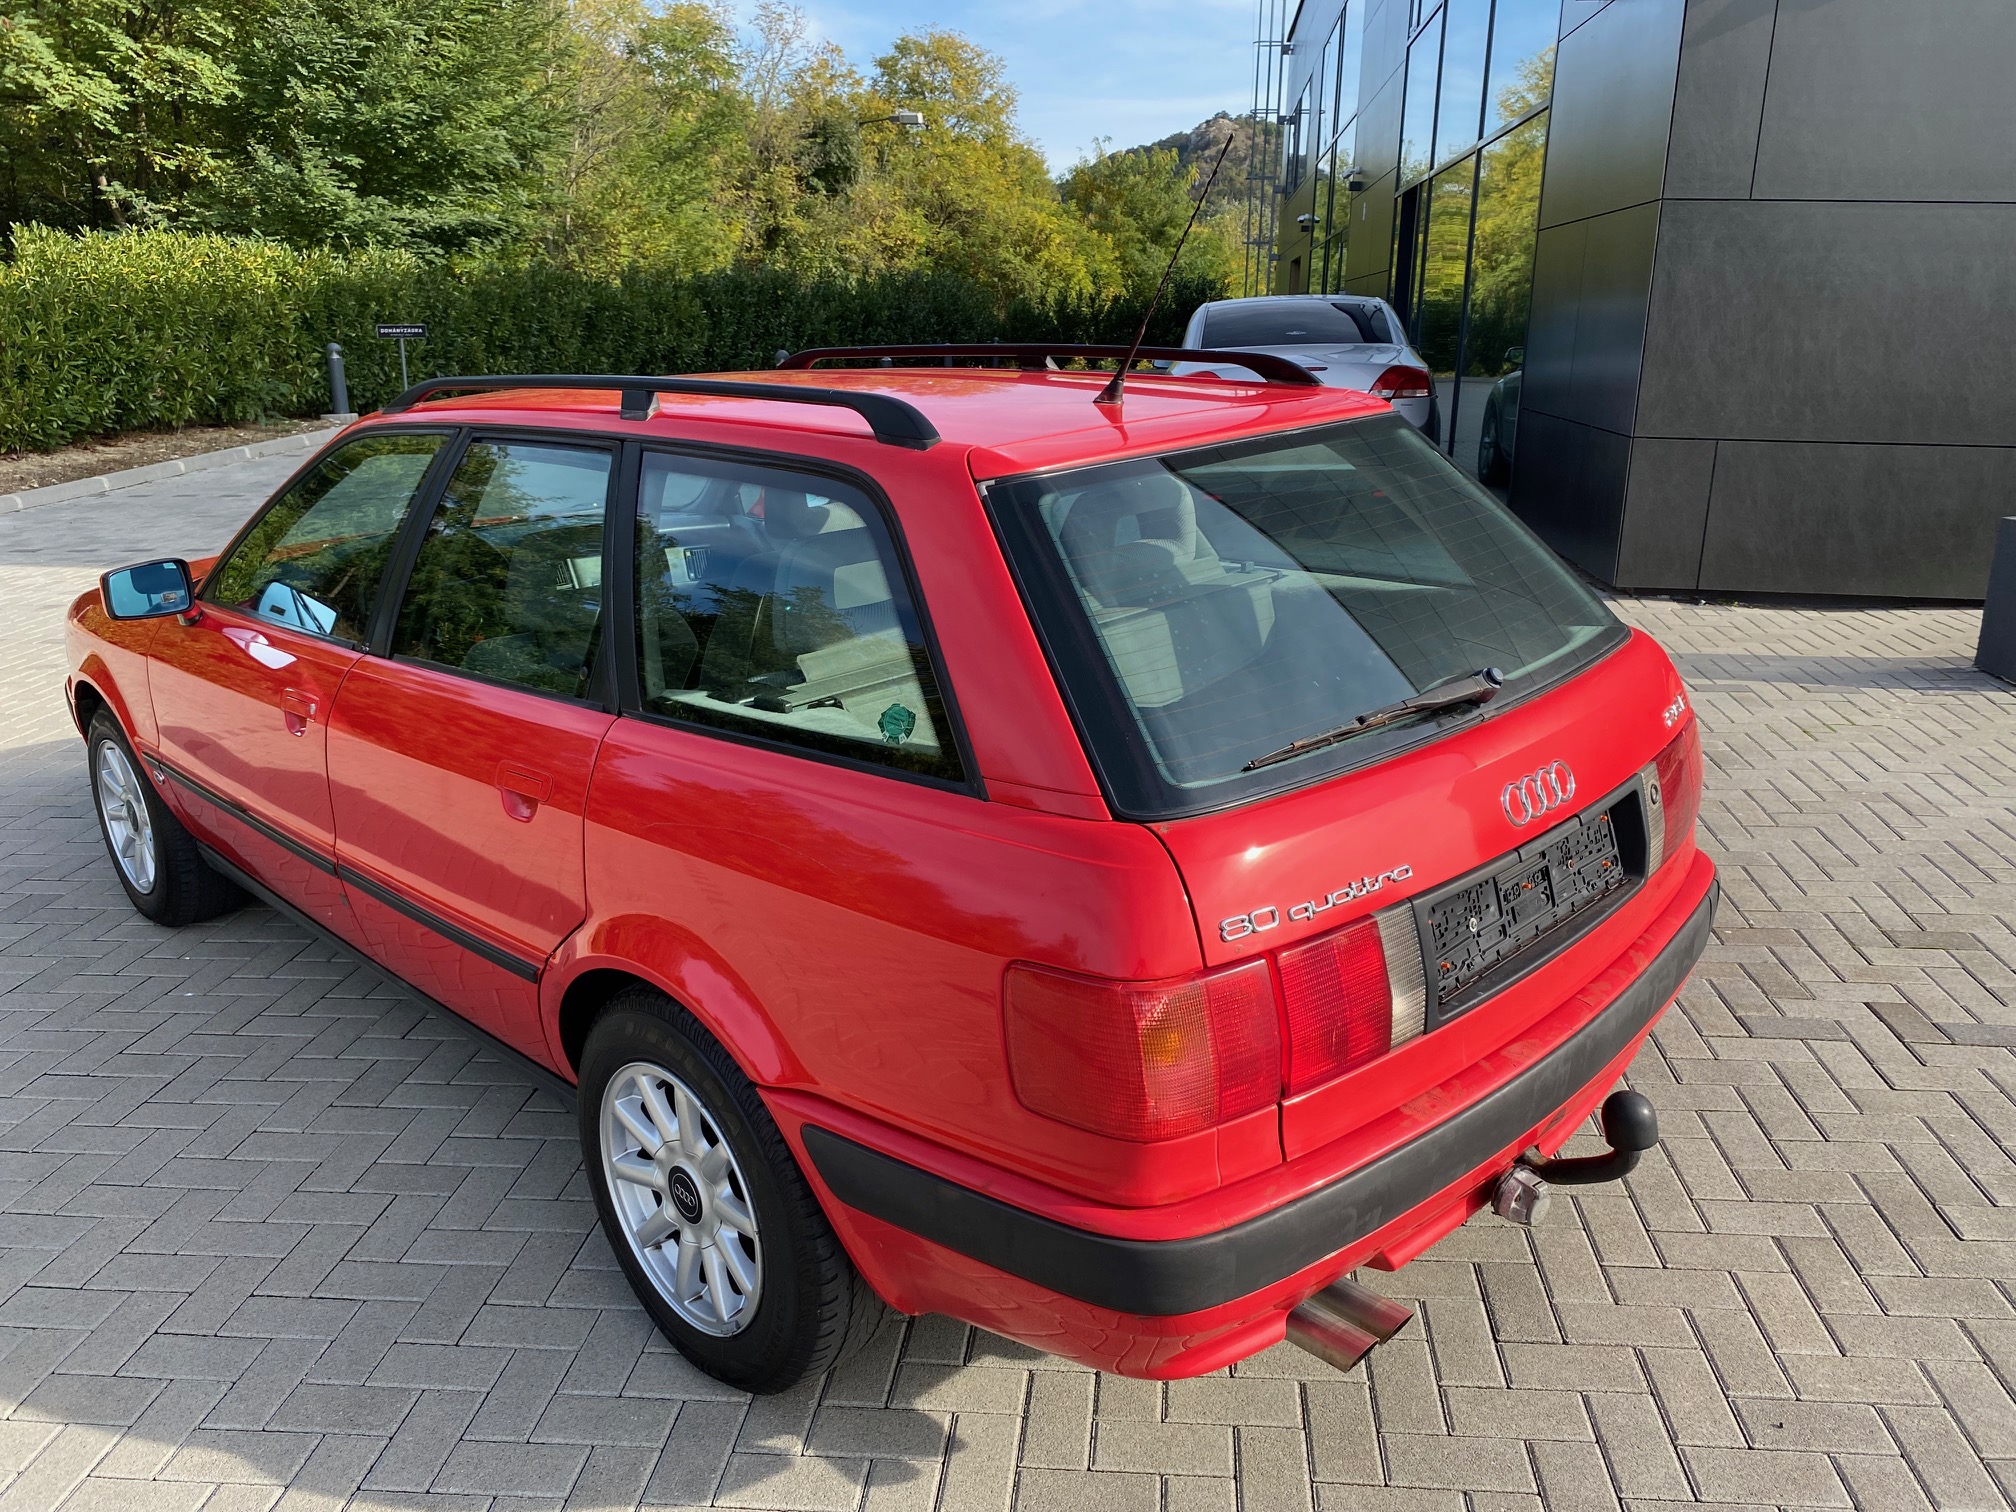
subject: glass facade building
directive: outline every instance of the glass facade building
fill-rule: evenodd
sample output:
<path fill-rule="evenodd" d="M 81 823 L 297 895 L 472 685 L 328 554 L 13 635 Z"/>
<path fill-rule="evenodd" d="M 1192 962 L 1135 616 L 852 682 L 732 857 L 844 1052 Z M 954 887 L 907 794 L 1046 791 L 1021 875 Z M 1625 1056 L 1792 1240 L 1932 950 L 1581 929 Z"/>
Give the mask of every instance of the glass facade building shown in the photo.
<path fill-rule="evenodd" d="M 2016 49 L 2016 8 L 2001 0 L 1945 0 L 1934 8 L 1845 0 L 1303 0 L 1286 22 L 1266 2 L 1259 37 L 1272 96 L 1259 101 L 1279 147 L 1265 177 L 1269 245 L 1249 261 L 1248 292 L 1377 294 L 1391 301 L 1435 377 L 1441 444 L 1581 568 L 1621 588 L 1979 598 L 1995 519 L 2016 510 L 2016 346 L 1999 336 L 2015 319 L 2016 167 L 2016 96 L 1995 75 Z M 1868 312 L 1909 309 L 1872 344 Z"/>

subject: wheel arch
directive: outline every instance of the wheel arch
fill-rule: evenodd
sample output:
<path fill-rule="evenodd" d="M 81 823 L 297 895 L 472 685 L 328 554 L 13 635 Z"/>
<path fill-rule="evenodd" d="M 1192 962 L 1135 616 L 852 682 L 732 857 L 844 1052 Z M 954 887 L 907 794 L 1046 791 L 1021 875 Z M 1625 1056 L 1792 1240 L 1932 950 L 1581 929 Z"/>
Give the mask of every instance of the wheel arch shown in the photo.
<path fill-rule="evenodd" d="M 71 705 L 74 722 L 80 734 L 88 737 L 90 727 L 99 710 L 111 711 L 114 719 L 119 720 L 118 713 L 92 680 L 80 675 L 75 681 L 71 693 Z"/>
<path fill-rule="evenodd" d="M 578 1080 L 582 1051 L 595 1018 L 614 997 L 630 987 L 643 986 L 662 993 L 692 1016 L 722 1047 L 754 1085 L 771 1086 L 804 1080 L 804 1070 L 747 986 L 724 961 L 665 919 L 632 919 L 595 930 L 594 947 L 575 951 L 571 940 L 546 977 L 548 1037 L 559 1065 Z"/>

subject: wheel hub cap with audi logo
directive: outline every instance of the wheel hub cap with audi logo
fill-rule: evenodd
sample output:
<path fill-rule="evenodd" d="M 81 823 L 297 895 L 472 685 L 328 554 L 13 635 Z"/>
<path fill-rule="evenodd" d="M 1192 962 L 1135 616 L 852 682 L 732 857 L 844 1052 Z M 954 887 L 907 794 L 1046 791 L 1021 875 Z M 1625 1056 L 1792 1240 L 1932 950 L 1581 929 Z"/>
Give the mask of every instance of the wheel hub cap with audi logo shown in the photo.
<path fill-rule="evenodd" d="M 1535 820 L 1564 807 L 1572 798 L 1576 789 L 1574 774 L 1565 762 L 1558 760 L 1507 783 L 1500 794 L 1502 812 L 1513 826 L 1523 828 Z"/>

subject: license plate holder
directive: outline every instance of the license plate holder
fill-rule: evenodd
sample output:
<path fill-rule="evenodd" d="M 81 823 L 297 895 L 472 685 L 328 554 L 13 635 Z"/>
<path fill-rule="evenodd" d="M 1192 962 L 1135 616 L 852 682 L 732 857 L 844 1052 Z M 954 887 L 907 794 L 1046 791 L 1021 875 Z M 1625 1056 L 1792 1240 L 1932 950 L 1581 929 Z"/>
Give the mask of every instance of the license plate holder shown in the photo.
<path fill-rule="evenodd" d="M 1643 804 L 1635 782 L 1625 792 L 1557 826 L 1524 847 L 1420 900 L 1416 912 L 1426 966 L 1429 1029 L 1454 1018 L 1558 953 L 1619 902 L 1643 876 Z"/>

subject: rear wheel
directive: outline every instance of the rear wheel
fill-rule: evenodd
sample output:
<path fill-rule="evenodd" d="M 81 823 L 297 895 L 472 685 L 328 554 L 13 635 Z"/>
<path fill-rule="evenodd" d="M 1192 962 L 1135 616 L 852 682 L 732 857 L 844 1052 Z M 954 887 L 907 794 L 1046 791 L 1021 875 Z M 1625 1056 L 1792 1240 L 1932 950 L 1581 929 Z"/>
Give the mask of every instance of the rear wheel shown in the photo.
<path fill-rule="evenodd" d="M 174 928 L 230 911 L 243 900 L 238 888 L 206 863 L 194 839 L 167 806 L 144 773 L 118 723 L 107 710 L 100 710 L 91 720 L 87 741 L 93 798 L 105 844 L 128 898 L 143 917 Z"/>
<path fill-rule="evenodd" d="M 716 1041 L 683 1010 L 656 991 L 638 986 L 614 997 L 589 1032 L 580 1063 L 579 1114 L 583 1151 L 605 1233 L 634 1290 L 667 1338 L 701 1369 L 731 1385 L 755 1392 L 778 1392 L 832 1364 L 851 1334 L 873 1325 L 883 1312 L 853 1268 L 754 1087 Z"/>
<path fill-rule="evenodd" d="M 1481 420 L 1478 462 L 1478 478 L 1487 484 L 1502 485 L 1505 481 L 1509 470 L 1500 442 L 1500 420 L 1495 395 L 1487 404 Z"/>

